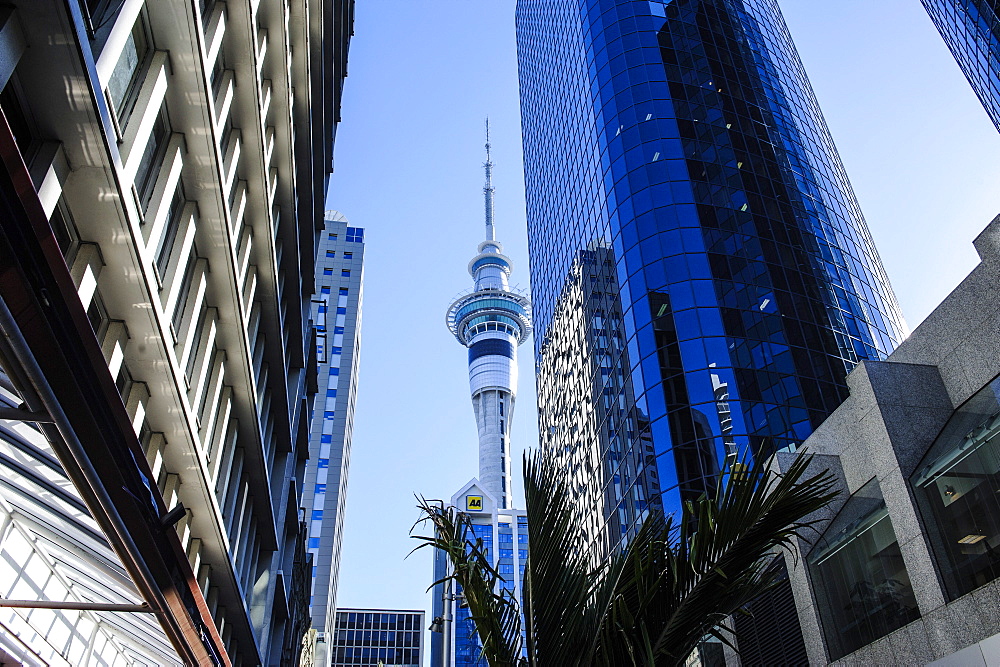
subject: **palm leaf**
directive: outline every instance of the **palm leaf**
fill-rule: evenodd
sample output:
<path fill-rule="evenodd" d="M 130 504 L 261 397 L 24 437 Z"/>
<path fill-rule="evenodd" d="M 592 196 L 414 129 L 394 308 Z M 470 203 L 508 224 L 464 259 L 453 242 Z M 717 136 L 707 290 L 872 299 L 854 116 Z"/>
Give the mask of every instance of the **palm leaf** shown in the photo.
<path fill-rule="evenodd" d="M 492 565 L 480 539 L 475 537 L 469 516 L 453 508 L 434 504 L 420 497 L 417 504 L 424 514 L 417 524 L 430 520 L 436 530 L 433 536 L 412 536 L 422 542 L 413 551 L 430 546 L 445 552 L 451 564 L 452 573 L 444 578 L 431 584 L 431 588 L 450 579 L 458 584 L 468 606 L 482 646 L 481 653 L 492 667 L 508 667 L 524 664 L 521 655 L 522 643 L 520 606 L 512 592 L 500 585 L 504 580 Z"/>

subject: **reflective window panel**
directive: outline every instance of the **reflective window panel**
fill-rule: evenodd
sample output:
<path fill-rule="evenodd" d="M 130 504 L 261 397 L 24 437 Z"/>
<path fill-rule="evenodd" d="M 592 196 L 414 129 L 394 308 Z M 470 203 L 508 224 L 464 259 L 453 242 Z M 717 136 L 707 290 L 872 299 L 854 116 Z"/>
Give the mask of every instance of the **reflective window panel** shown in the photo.
<path fill-rule="evenodd" d="M 851 496 L 808 556 L 816 598 L 831 660 L 836 660 L 918 618 L 919 614 L 908 573 L 904 565 L 894 530 L 877 480 L 873 480 Z"/>
<path fill-rule="evenodd" d="M 954 599 L 1000 576 L 1000 440 L 1000 379 L 996 379 L 958 409 L 937 438 L 911 480 L 940 570 L 950 597 Z"/>

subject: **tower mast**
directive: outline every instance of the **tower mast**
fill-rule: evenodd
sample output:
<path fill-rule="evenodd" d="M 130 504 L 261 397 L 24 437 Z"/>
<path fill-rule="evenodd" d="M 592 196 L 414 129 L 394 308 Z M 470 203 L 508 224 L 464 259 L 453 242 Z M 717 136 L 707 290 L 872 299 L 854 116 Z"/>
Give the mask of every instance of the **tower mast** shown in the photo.
<path fill-rule="evenodd" d="M 486 151 L 484 196 L 486 231 L 486 239 L 478 245 L 478 253 L 469 264 L 469 271 L 475 282 L 473 290 L 457 299 L 448 310 L 447 323 L 451 331 L 468 350 L 470 393 L 477 421 L 479 437 L 479 482 L 495 499 L 500 509 L 512 508 L 510 452 L 510 432 L 516 394 L 517 374 L 516 348 L 525 341 L 531 330 L 530 303 L 527 297 L 511 289 L 508 282 L 513 263 L 503 253 L 502 245 L 495 240 L 494 223 L 491 147 L 489 140 L 489 124 L 486 120 Z"/>
<path fill-rule="evenodd" d="M 483 166 L 485 170 L 485 184 L 483 190 L 484 194 L 486 233 L 487 240 L 495 240 L 494 223 L 494 194 L 495 190 L 492 184 L 492 173 L 493 165 L 490 152 L 491 148 L 489 133 L 489 120 L 487 116 L 485 124 L 486 128 L 486 141 L 485 145 L 486 153 L 486 161 Z"/>

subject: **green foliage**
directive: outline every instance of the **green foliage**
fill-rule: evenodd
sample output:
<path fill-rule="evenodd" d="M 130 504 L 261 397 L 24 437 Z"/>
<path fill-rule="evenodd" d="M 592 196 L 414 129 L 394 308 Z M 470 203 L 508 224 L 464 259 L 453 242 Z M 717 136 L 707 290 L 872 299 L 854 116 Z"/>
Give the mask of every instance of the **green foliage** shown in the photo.
<path fill-rule="evenodd" d="M 526 455 L 524 469 L 530 552 L 525 575 L 524 600 L 529 666 L 568 666 L 680 665 L 707 635 L 730 644 L 731 631 L 723 626 L 724 620 L 774 585 L 769 562 L 812 524 L 803 518 L 826 506 L 836 495 L 829 471 L 803 479 L 812 457 L 800 455 L 784 474 L 769 473 L 765 463 L 737 464 L 722 474 L 714 494 L 685 504 L 681 518 L 650 515 L 622 552 L 597 559 L 580 514 L 564 482 L 562 470 L 543 452 Z M 483 645 L 483 654 L 492 667 L 522 665 L 519 602 L 497 584 L 501 579 L 472 535 L 469 516 L 450 508 L 431 505 L 422 499 L 419 505 L 436 530 L 436 537 L 417 537 L 422 543 L 445 551 L 454 567 L 452 578 L 463 587 Z"/>
<path fill-rule="evenodd" d="M 502 578 L 489 562 L 481 540 L 475 537 L 469 516 L 451 507 L 436 505 L 420 497 L 417 503 L 424 515 L 419 523 L 430 520 L 435 530 L 434 536 L 413 536 L 422 542 L 415 550 L 430 546 L 445 552 L 450 560 L 452 573 L 445 578 L 431 584 L 431 588 L 440 583 L 451 581 L 461 586 L 461 593 L 475 623 L 484 653 L 491 665 L 510 666 L 524 664 L 520 657 L 522 651 L 520 607 L 512 592 L 500 586 Z"/>

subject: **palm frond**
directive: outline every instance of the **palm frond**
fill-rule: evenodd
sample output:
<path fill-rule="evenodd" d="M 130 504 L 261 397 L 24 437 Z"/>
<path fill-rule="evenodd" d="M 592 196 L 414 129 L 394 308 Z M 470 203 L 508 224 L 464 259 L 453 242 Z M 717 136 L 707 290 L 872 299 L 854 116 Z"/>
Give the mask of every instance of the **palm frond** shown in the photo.
<path fill-rule="evenodd" d="M 502 586 L 503 578 L 492 565 L 481 540 L 475 537 L 469 516 L 451 507 L 435 504 L 418 497 L 418 506 L 424 514 L 415 526 L 429 520 L 436 530 L 433 536 L 412 535 L 421 542 L 413 551 L 428 547 L 439 549 L 446 554 L 451 564 L 451 573 L 431 586 L 451 580 L 460 586 L 482 645 L 482 654 L 492 667 L 510 667 L 523 664 L 520 605 L 511 591 Z"/>
<path fill-rule="evenodd" d="M 524 474 L 530 551 L 525 576 L 525 616 L 529 657 L 534 665 L 590 665 L 598 649 L 600 629 L 614 594 L 614 587 L 623 565 L 620 559 L 595 561 L 578 509 L 565 485 L 563 472 L 550 454 L 537 450 L 524 456 Z"/>

